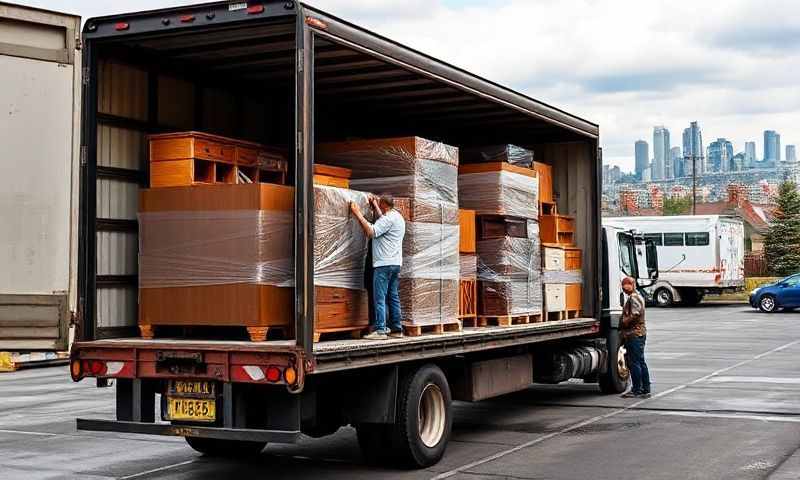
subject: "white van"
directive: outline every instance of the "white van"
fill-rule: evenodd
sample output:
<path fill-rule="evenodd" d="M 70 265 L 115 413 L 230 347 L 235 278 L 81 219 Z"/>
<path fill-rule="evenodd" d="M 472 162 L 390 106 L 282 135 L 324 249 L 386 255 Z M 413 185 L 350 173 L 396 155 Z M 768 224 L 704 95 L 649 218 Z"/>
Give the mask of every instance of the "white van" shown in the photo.
<path fill-rule="evenodd" d="M 714 215 L 690 216 L 616 217 L 603 219 L 603 223 L 642 233 L 657 246 L 659 279 L 655 284 L 645 289 L 648 299 L 660 306 L 669 306 L 678 301 L 689 306 L 699 303 L 705 294 L 739 290 L 744 287 L 744 229 L 742 221 L 734 217 Z"/>

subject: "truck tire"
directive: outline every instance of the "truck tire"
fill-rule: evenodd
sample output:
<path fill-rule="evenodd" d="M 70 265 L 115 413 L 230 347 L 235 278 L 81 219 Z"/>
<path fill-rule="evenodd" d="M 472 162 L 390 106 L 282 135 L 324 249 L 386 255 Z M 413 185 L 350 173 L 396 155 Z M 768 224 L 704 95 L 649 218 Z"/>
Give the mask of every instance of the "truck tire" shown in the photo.
<path fill-rule="evenodd" d="M 607 371 L 599 376 L 599 386 L 602 393 L 607 394 L 619 394 L 624 392 L 628 387 L 630 379 L 630 373 L 628 369 L 625 354 L 625 348 L 621 341 L 618 331 L 611 329 L 607 339 L 608 353 L 608 366 Z"/>
<path fill-rule="evenodd" d="M 267 442 L 227 440 L 211 438 L 191 437 L 185 437 L 186 441 L 191 448 L 205 455 L 211 456 L 228 457 L 241 457 L 258 455 L 266 446 Z"/>
<path fill-rule="evenodd" d="M 673 305 L 674 301 L 672 293 L 668 288 L 662 287 L 655 291 L 654 295 L 654 299 L 657 306 L 664 308 L 669 307 Z"/>
<path fill-rule="evenodd" d="M 404 467 L 423 468 L 436 464 L 442 457 L 448 444 L 452 426 L 451 392 L 445 375 L 437 365 L 427 364 L 405 376 L 398 391 L 396 423 L 391 426 L 391 436 L 392 450 L 398 463 Z"/>

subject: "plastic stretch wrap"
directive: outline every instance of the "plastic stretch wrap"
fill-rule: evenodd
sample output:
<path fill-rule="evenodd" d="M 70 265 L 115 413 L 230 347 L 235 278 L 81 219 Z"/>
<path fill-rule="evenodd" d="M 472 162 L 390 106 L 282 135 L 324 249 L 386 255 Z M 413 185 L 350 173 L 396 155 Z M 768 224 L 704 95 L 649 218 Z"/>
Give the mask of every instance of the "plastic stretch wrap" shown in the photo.
<path fill-rule="evenodd" d="M 526 238 L 505 237 L 497 239 L 484 240 L 477 242 L 478 260 L 478 275 L 481 315 L 520 315 L 542 313 L 542 292 L 540 243 L 538 237 Z"/>
<path fill-rule="evenodd" d="M 417 201 L 436 202 L 444 202 L 457 205 L 458 193 L 457 179 L 458 155 L 458 148 L 437 142 L 415 137 L 405 138 L 370 140 L 319 145 L 317 155 L 321 162 L 352 169 L 351 186 L 356 189 L 378 193 L 388 193 L 398 197 L 409 197 Z"/>
<path fill-rule="evenodd" d="M 477 280 L 477 254 L 460 253 L 460 280 Z"/>
<path fill-rule="evenodd" d="M 245 283 L 251 283 L 284 287 L 292 287 L 294 270 L 292 251 L 293 215 L 289 212 L 265 210 L 220 210 L 216 211 L 188 211 L 148 212 L 139 214 L 139 288 L 183 287 Z"/>
<path fill-rule="evenodd" d="M 508 144 L 510 145 L 499 145 L 462 149 L 460 155 L 460 163 L 464 164 L 473 163 L 496 162 L 505 162 L 522 167 L 530 168 L 534 160 L 534 152 L 524 148 Z"/>
<path fill-rule="evenodd" d="M 315 201 L 314 232 L 315 286 L 335 287 L 359 290 L 364 289 L 364 268 L 368 245 L 367 238 L 355 217 L 351 214 L 349 205 L 352 200 L 358 203 L 366 218 L 372 222 L 373 211 L 368 202 L 368 193 L 327 186 L 314 186 Z"/>
<path fill-rule="evenodd" d="M 582 270 L 555 271 L 545 270 L 542 273 L 542 283 L 549 284 L 558 284 L 562 283 L 567 284 L 576 284 L 583 283 Z"/>
<path fill-rule="evenodd" d="M 459 199 L 461 208 L 473 209 L 479 214 L 491 214 L 511 216 L 533 219 L 538 219 L 538 178 L 507 171 L 492 171 L 488 172 L 462 174 L 458 176 Z"/>

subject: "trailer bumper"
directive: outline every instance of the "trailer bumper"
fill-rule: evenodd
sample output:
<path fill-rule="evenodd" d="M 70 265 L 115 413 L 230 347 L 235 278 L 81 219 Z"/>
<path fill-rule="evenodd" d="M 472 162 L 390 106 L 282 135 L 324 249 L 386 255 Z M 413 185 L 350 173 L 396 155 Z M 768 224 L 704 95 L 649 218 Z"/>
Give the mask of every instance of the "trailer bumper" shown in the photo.
<path fill-rule="evenodd" d="M 225 428 L 179 425 L 160 423 L 137 422 L 78 418 L 76 422 L 78 430 L 129 433 L 169 436 L 212 438 L 227 440 L 275 442 L 280 443 L 296 443 L 301 435 L 300 431 L 280 430 L 264 430 L 233 428 Z"/>

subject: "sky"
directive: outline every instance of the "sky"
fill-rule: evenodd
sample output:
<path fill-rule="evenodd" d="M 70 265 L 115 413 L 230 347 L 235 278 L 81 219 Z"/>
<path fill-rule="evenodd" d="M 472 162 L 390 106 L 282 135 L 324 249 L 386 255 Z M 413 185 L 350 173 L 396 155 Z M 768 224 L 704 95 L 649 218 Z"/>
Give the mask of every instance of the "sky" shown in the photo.
<path fill-rule="evenodd" d="M 671 132 L 672 146 L 681 145 L 682 130 L 692 121 L 700 121 L 705 146 L 720 136 L 732 141 L 735 153 L 744 150 L 744 141 L 756 141 L 758 158 L 763 155 L 763 130 L 770 129 L 781 133 L 781 144 L 800 144 L 800 1 L 792 0 L 318 0 L 308 1 L 315 6 L 419 50 L 599 124 L 605 161 L 628 172 L 634 168 L 634 141 L 647 140 L 652 158 L 653 125 L 665 125 Z M 195 3 L 177 0 L 11 0 L 21 3 L 77 14 L 86 17 Z"/>

